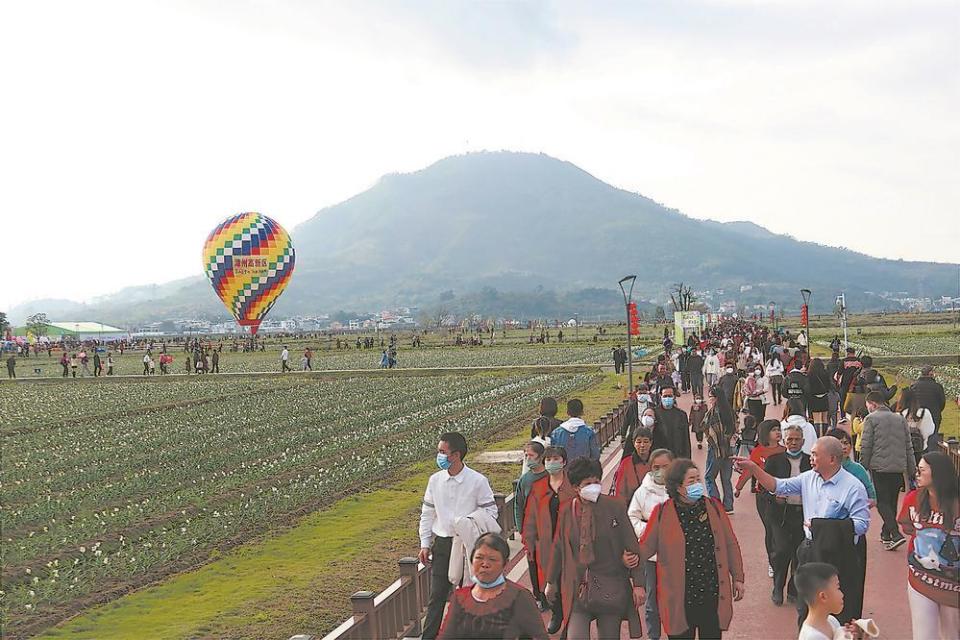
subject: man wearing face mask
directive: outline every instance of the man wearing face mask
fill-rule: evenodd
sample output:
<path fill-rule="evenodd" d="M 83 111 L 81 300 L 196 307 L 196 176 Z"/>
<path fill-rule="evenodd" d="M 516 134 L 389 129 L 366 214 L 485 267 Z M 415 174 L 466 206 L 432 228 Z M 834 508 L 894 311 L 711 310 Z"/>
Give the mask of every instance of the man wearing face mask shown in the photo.
<path fill-rule="evenodd" d="M 625 551 L 636 557 L 640 551 L 623 499 L 601 494 L 602 467 L 598 461 L 581 458 L 571 462 L 567 470 L 569 481 L 578 489 L 578 496 L 562 508 L 553 547 L 545 593 L 550 602 L 556 602 L 559 593 L 562 602 L 564 637 L 572 639 L 590 638 L 593 619 L 597 621 L 597 637 L 603 640 L 619 640 L 622 620 L 627 619 L 630 625 L 630 637 L 640 637 L 641 627 L 637 609 L 643 602 L 643 572 L 638 563 L 629 571 L 624 565 Z"/>
<path fill-rule="evenodd" d="M 771 596 L 773 603 L 779 606 L 784 602 L 783 587 L 787 585 L 787 600 L 793 602 L 797 599 L 793 578 L 797 566 L 796 551 L 804 538 L 803 523 L 803 515 L 800 496 L 776 497 L 769 503 L 767 515 L 774 539 L 771 563 L 773 570 L 773 590 Z M 793 478 L 811 469 L 810 456 L 803 452 L 804 434 L 802 428 L 796 425 L 789 425 L 782 431 L 787 451 L 770 456 L 763 467 L 767 473 L 776 478 Z"/>
<path fill-rule="evenodd" d="M 661 391 L 660 406 L 656 410 L 656 415 L 652 446 L 656 449 L 662 448 L 669 449 L 677 457 L 690 457 L 691 452 L 690 435 L 687 414 L 676 406 L 675 389 L 671 387 L 666 387 Z"/>
<path fill-rule="evenodd" d="M 689 376 L 691 389 L 694 395 L 702 395 L 703 391 L 703 368 L 705 363 L 700 349 L 695 349 L 689 356 L 687 360 L 687 368 Z"/>
<path fill-rule="evenodd" d="M 689 414 L 689 424 L 691 431 L 695 434 L 697 441 L 697 448 L 702 451 L 704 435 L 704 426 L 703 421 L 707 412 L 707 408 L 700 395 L 694 397 Z"/>
<path fill-rule="evenodd" d="M 468 516 L 479 510 L 496 521 L 498 512 L 491 487 L 486 477 L 466 466 L 464 460 L 467 450 L 466 440 L 459 432 L 441 434 L 437 449 L 436 462 L 440 470 L 430 477 L 423 499 L 419 529 L 420 545 L 419 560 L 431 569 L 431 587 L 422 637 L 426 640 L 436 639 L 451 586 L 448 576 L 455 523 L 457 519 Z"/>
<path fill-rule="evenodd" d="M 644 478 L 639 488 L 633 495 L 628 510 L 628 514 L 634 527 L 637 538 L 641 538 L 654 509 L 668 499 L 665 486 L 665 476 L 667 468 L 674 458 L 672 453 L 665 449 L 657 449 L 650 454 L 650 470 Z M 645 611 L 649 640 L 661 640 L 661 627 L 656 590 L 656 555 L 654 554 L 646 563 L 645 587 L 647 596 Z"/>

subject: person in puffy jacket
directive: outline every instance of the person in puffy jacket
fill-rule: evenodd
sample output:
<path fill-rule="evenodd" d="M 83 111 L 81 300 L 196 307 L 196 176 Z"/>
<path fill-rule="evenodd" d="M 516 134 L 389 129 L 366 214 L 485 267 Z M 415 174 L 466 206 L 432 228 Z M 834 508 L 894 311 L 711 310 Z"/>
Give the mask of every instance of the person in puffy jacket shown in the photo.
<path fill-rule="evenodd" d="M 583 402 L 578 399 L 570 399 L 567 404 L 568 420 L 564 422 L 550 434 L 550 441 L 552 446 L 564 447 L 567 452 L 569 462 L 581 457 L 599 461 L 600 456 L 600 449 L 598 439 L 595 432 L 580 418 L 583 414 Z"/>
<path fill-rule="evenodd" d="M 868 413 L 864 421 L 860 463 L 872 473 L 877 496 L 877 508 L 883 520 L 881 539 L 887 550 L 894 550 L 906 541 L 896 522 L 898 495 L 904 487 L 904 473 L 914 476 L 916 472 L 916 462 L 906 419 L 898 413 L 892 412 L 886 404 L 885 394 L 876 391 L 868 393 L 865 400 Z"/>

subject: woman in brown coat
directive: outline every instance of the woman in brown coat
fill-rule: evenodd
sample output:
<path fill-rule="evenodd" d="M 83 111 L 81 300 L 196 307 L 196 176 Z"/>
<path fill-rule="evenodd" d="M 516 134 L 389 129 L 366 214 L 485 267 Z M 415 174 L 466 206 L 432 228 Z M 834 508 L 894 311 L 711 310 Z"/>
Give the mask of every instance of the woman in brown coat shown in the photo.
<path fill-rule="evenodd" d="M 549 563 L 552 553 L 560 510 L 577 496 L 577 492 L 567 478 L 565 468 L 567 457 L 565 449 L 561 447 L 548 447 L 544 453 L 544 467 L 549 475 L 534 482 L 527 500 L 521 535 L 528 558 L 533 558 L 536 566 L 537 576 L 536 584 L 545 585 Z M 552 607 L 552 616 L 548 629 L 552 634 L 559 630 L 563 617 L 561 598 L 557 598 Z"/>
<path fill-rule="evenodd" d="M 670 638 L 718 639 L 729 626 L 733 612 L 732 603 L 744 596 L 744 574 L 741 552 L 730 522 L 720 502 L 706 496 L 699 469 L 690 459 L 678 459 L 671 464 L 666 475 L 666 489 L 670 499 L 654 509 L 640 542 L 640 567 L 652 554 L 657 554 L 657 595 L 662 625 Z"/>
<path fill-rule="evenodd" d="M 598 461 L 581 457 L 570 463 L 567 471 L 569 481 L 578 491 L 578 496 L 561 509 L 548 572 L 548 581 L 545 591 L 548 600 L 555 601 L 559 594 L 562 601 L 564 636 L 571 639 L 589 638 L 592 620 L 597 620 L 597 638 L 619 640 L 622 620 L 627 619 L 630 624 L 630 638 L 640 638 L 641 632 L 638 608 L 643 602 L 643 573 L 640 567 L 629 570 L 624 566 L 624 552 L 636 554 L 640 551 L 633 529 L 626 512 L 626 503 L 620 498 L 603 495 L 601 484 L 602 468 Z"/>

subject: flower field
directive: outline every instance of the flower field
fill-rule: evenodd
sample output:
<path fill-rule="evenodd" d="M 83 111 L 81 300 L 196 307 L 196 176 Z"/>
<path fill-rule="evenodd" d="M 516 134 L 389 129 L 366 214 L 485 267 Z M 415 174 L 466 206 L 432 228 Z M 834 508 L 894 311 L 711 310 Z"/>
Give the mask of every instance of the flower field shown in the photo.
<path fill-rule="evenodd" d="M 598 374 L 546 374 L 349 378 L 319 381 L 295 377 L 249 380 L 204 376 L 157 385 L 134 382 L 105 385 L 65 383 L 33 386 L 26 402 L 23 386 L 0 386 L 0 434 L 3 446 L 2 485 L 3 563 L 2 624 L 9 635 L 28 635 L 74 611 L 182 569 L 206 562 L 211 553 L 246 540 L 352 492 L 382 482 L 402 466 L 431 457 L 439 432 L 458 429 L 470 438 L 490 434 L 531 410 L 541 395 L 562 395 L 592 383 Z"/>
<path fill-rule="evenodd" d="M 904 332 L 886 332 L 874 334 L 850 335 L 849 344 L 862 353 L 876 356 L 891 355 L 924 355 L 955 354 L 960 353 L 960 333 L 954 332 L 925 332 L 912 334 Z M 820 339 L 815 341 L 822 346 L 829 346 L 829 339 Z"/>
<path fill-rule="evenodd" d="M 469 367 L 492 367 L 520 365 L 612 364 L 611 343 L 569 343 L 561 345 L 487 345 L 480 347 L 431 347 L 416 349 L 401 349 L 398 354 L 398 367 L 403 368 Z M 316 350 L 312 362 L 313 370 L 343 370 L 374 369 L 379 367 L 381 348 L 357 350 Z M 223 373 L 276 371 L 280 369 L 280 352 L 282 344 L 270 345 L 266 352 L 246 353 L 221 352 L 220 368 Z M 62 371 L 55 352 L 53 359 L 44 354 L 37 358 L 21 358 L 18 362 L 18 375 L 23 378 L 36 377 L 59 377 Z M 142 373 L 142 351 L 126 352 L 122 357 L 114 356 L 116 361 L 115 373 L 119 375 L 138 375 Z M 175 359 L 170 373 L 184 373 L 186 355 L 182 350 L 170 349 Z M 291 344 L 289 367 L 299 371 L 303 345 Z M 39 374 L 34 373 L 35 368 L 41 369 Z M 658 350 L 647 348 L 653 354 Z"/>

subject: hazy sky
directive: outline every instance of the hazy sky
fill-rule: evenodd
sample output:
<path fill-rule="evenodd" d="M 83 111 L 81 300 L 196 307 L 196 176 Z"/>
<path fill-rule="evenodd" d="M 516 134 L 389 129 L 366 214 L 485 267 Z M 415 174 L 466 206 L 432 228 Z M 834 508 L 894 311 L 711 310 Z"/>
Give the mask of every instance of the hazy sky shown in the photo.
<path fill-rule="evenodd" d="M 26 299 L 45 297 L 90 298 L 128 285 L 158 282 L 201 273 L 200 251 L 208 230 L 228 214 L 255 209 L 291 228 L 320 210 L 370 186 L 385 172 L 417 170 L 444 156 L 482 149 L 540 151 L 575 163 L 600 178 L 700 218 L 752 220 L 777 232 L 891 258 L 960 262 L 960 2 L 952 1 L 684 1 L 538 3 L 262 0 L 90 2 L 7 2 L 0 31 L 2 225 L 0 310 Z"/>

